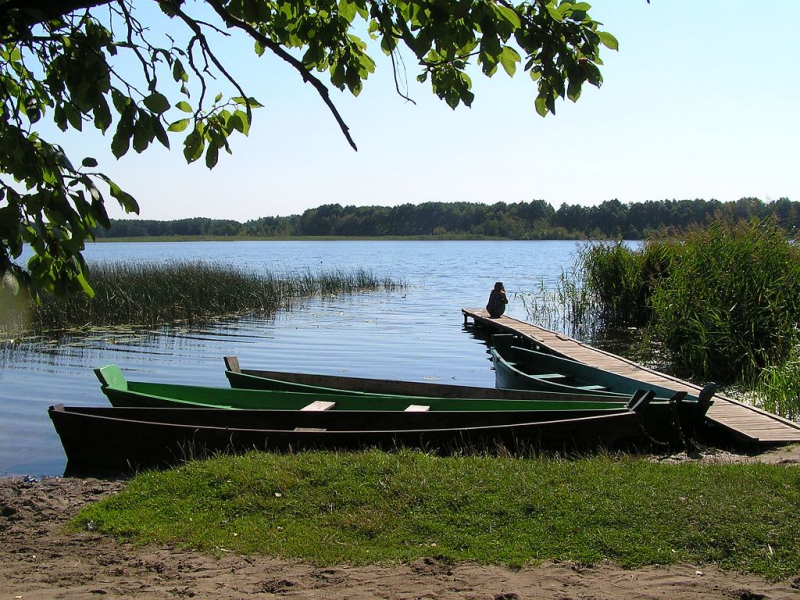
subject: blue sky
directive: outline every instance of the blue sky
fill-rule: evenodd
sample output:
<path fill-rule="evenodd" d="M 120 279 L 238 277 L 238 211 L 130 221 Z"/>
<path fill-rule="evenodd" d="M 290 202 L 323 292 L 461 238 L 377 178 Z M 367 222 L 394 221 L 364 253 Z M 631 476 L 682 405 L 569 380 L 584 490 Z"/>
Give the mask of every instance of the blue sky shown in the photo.
<path fill-rule="evenodd" d="M 544 199 L 557 208 L 561 203 L 595 205 L 615 197 L 623 202 L 668 199 L 701 198 L 728 201 L 751 195 L 767 201 L 785 197 L 800 201 L 798 154 L 800 99 L 795 28 L 800 19 L 800 2 L 758 3 L 747 0 L 613 0 L 595 0 L 591 13 L 621 42 L 619 52 L 603 51 L 605 85 L 599 90 L 587 85 L 578 103 L 560 102 L 556 114 L 543 119 L 533 109 L 536 88 L 522 70 L 511 80 L 501 70 L 491 79 L 473 73 L 474 107 L 452 110 L 432 94 L 428 85 L 416 83 L 413 61 L 407 60 L 412 105 L 395 94 L 389 60 L 377 53 L 377 69 L 357 99 L 333 89 L 330 94 L 349 126 L 360 151 L 352 151 L 316 92 L 285 64 L 273 57 L 256 58 L 249 45 L 227 40 L 218 46 L 220 56 L 264 107 L 256 111 L 250 138 L 233 138 L 233 156 L 222 154 L 219 165 L 211 172 L 201 163 L 185 165 L 179 137 L 173 136 L 171 152 L 155 146 L 140 156 L 132 152 L 117 162 L 107 149 L 111 139 L 91 133 L 63 140 L 68 150 L 97 157 L 99 166 L 139 200 L 142 219 L 170 219 L 199 216 L 245 220 L 266 216 L 295 214 L 324 203 L 348 205 L 392 205 L 430 201 L 514 202 Z M 110 200 L 111 217 L 124 215 Z"/>

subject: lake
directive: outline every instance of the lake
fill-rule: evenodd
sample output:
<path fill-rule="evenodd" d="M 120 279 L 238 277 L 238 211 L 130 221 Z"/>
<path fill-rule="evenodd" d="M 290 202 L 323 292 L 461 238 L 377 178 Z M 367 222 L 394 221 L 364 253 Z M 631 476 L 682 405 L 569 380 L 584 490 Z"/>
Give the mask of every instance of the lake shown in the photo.
<path fill-rule="evenodd" d="M 32 337 L 0 344 L 0 475 L 62 475 L 65 465 L 63 450 L 45 410 L 51 404 L 107 406 L 92 369 L 107 363 L 118 364 L 129 379 L 227 387 L 222 356 L 237 355 L 243 367 L 449 383 L 494 387 L 494 375 L 485 343 L 464 329 L 461 307 L 484 307 L 494 281 L 504 281 L 509 297 L 508 316 L 527 319 L 521 295 L 554 284 L 562 270 L 571 267 L 579 243 L 567 241 L 243 241 L 239 242 L 122 243 L 91 244 L 84 253 L 89 262 L 148 262 L 203 261 L 283 274 L 363 269 L 407 283 L 407 287 L 395 292 L 374 292 L 330 298 L 313 298 L 291 311 L 271 317 L 229 319 L 197 327 L 174 326 L 143 330 L 112 328 L 53 339 Z"/>

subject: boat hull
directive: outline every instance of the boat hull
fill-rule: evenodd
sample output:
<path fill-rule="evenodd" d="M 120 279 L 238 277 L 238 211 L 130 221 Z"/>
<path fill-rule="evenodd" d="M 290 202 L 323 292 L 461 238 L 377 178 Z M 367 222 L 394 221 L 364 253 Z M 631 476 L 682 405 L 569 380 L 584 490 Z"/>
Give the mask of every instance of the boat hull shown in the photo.
<path fill-rule="evenodd" d="M 160 409 L 129 409 L 86 407 L 66 407 L 59 405 L 50 407 L 48 413 L 61 440 L 68 460 L 67 470 L 72 473 L 120 473 L 155 467 L 165 467 L 220 453 L 240 453 L 252 450 L 275 451 L 291 451 L 324 449 L 349 450 L 408 447 L 445 453 L 470 447 L 493 449 L 500 446 L 513 450 L 571 450 L 613 446 L 619 443 L 634 443 L 642 440 L 640 418 L 635 412 L 627 411 L 598 416 L 488 426 L 382 430 L 324 429 L 298 426 L 299 421 L 269 421 L 271 413 L 260 411 L 239 411 Z"/>
<path fill-rule="evenodd" d="M 676 394 L 677 390 L 627 377 L 568 359 L 515 346 L 504 347 L 499 345 L 491 348 L 497 388 L 502 388 L 570 392 L 575 393 L 600 391 L 585 389 L 592 387 L 602 387 L 606 391 L 628 395 L 642 389 L 653 390 L 658 398 L 670 398 Z M 697 400 L 697 395 L 687 395 L 687 401 Z"/>
<path fill-rule="evenodd" d="M 569 390 L 559 391 L 548 390 L 508 389 L 489 388 L 470 386 L 337 376 L 249 369 L 241 369 L 235 357 L 226 357 L 226 376 L 232 388 L 240 389 L 257 389 L 307 392 L 331 394 L 372 394 L 472 399 L 511 400 L 606 401 L 624 398 L 629 398 L 631 394 L 577 392 Z"/>

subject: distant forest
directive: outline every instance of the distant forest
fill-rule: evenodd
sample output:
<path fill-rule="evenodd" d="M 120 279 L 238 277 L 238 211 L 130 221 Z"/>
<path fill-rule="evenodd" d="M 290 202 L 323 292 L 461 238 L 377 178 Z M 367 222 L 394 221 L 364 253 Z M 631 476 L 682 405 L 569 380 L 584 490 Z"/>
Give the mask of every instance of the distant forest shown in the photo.
<path fill-rule="evenodd" d="M 775 217 L 785 229 L 792 230 L 800 225 L 800 203 L 784 198 L 767 203 L 755 198 L 743 198 L 737 201 L 724 203 L 716 200 L 666 200 L 624 204 L 615 199 L 590 207 L 563 204 L 557 210 L 543 200 L 507 204 L 502 201 L 491 205 L 465 202 L 428 202 L 416 205 L 406 204 L 394 207 L 325 205 L 288 217 L 265 217 L 245 222 L 204 218 L 195 218 L 167 221 L 145 220 L 112 220 L 110 230 L 97 229 L 96 238 L 122 238 L 176 236 L 287 237 L 318 236 L 359 237 L 379 237 L 432 236 L 446 238 L 562 239 L 640 239 L 654 232 L 678 231 L 722 217 L 742 219 Z"/>

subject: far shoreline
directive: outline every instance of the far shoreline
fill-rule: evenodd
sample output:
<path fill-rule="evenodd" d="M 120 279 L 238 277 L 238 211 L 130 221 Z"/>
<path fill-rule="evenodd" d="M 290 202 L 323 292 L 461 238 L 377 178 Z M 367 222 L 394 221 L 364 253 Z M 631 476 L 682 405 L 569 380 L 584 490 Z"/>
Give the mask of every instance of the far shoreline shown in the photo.
<path fill-rule="evenodd" d="M 167 242 L 219 242 L 242 241 L 353 241 L 514 241 L 531 242 L 554 241 L 574 241 L 578 242 L 593 241 L 613 241 L 607 240 L 580 238 L 557 238 L 527 239 L 481 236 L 450 236 L 446 235 L 438 236 L 431 235 L 409 236 L 253 236 L 196 236 L 173 235 L 169 236 L 117 237 L 100 237 L 89 243 L 138 243 Z"/>

